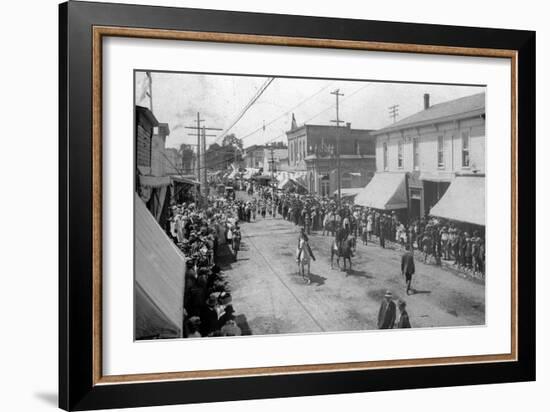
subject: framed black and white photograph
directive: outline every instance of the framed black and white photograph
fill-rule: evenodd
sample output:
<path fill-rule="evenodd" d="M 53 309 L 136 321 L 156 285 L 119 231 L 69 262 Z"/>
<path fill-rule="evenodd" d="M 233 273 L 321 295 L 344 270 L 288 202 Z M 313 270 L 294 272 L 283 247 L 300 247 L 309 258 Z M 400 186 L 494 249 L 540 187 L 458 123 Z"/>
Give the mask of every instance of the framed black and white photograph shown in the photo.
<path fill-rule="evenodd" d="M 534 380 L 534 278 L 531 271 L 534 253 L 534 172 L 528 159 L 534 154 L 534 32 L 127 5 L 70 2 L 60 6 L 60 120 L 60 354 L 60 407 L 69 410 L 140 406 Z"/>

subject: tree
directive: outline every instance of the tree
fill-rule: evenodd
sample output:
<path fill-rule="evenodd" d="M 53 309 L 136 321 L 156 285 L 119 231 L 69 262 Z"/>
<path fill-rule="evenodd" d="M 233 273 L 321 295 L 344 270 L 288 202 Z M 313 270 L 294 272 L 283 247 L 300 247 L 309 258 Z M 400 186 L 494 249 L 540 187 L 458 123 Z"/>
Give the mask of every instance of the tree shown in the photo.
<path fill-rule="evenodd" d="M 208 148 L 205 153 L 206 159 L 206 165 L 208 169 L 213 170 L 223 170 L 227 168 L 234 160 L 234 154 L 236 147 L 232 145 L 225 146 L 221 146 L 216 143 L 212 143 Z"/>
<path fill-rule="evenodd" d="M 243 148 L 243 145 L 242 140 L 237 138 L 235 134 L 229 134 L 223 137 L 222 146 L 236 146 L 241 152 Z"/>
<path fill-rule="evenodd" d="M 239 163 L 242 161 L 243 145 L 242 140 L 237 138 L 235 134 L 231 133 L 223 137 L 222 146 L 226 154 L 227 158 L 230 163 L 234 162 Z"/>

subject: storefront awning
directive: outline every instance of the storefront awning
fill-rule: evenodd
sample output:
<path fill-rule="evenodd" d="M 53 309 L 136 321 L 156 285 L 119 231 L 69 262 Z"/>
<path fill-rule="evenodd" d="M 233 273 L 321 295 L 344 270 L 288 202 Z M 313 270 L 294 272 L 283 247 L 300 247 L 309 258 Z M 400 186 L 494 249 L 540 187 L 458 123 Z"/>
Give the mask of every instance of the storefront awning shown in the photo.
<path fill-rule="evenodd" d="M 278 182 L 277 188 L 282 190 L 283 189 L 288 186 L 292 184 L 292 182 L 290 178 L 285 178 L 284 180 L 279 183 Z"/>
<path fill-rule="evenodd" d="M 355 199 L 355 204 L 358 205 L 384 210 L 402 209 L 407 207 L 406 185 L 405 180 L 405 173 L 396 173 L 385 172 L 381 173 L 376 173 L 366 187 L 362 189 Z"/>
<path fill-rule="evenodd" d="M 200 182 L 191 178 L 190 178 L 183 176 L 172 175 L 170 177 L 173 182 L 175 182 L 192 185 L 200 185 Z"/>
<path fill-rule="evenodd" d="M 435 206 L 429 211 L 431 215 L 457 221 L 462 222 L 485 226 L 485 176 L 457 176 L 451 183 L 448 189 Z"/>
<path fill-rule="evenodd" d="M 423 181 L 438 182 L 449 182 L 453 180 L 454 174 L 451 172 L 436 171 L 438 172 L 424 172 L 420 173 L 419 180 Z"/>
<path fill-rule="evenodd" d="M 171 183 L 170 178 L 170 176 L 156 176 L 140 175 L 139 177 L 139 181 L 142 186 L 145 186 L 154 188 L 158 187 L 167 186 Z"/>
<path fill-rule="evenodd" d="M 162 229 L 146 207 L 140 197 L 135 193 L 135 252 L 136 314 L 135 335 L 136 339 L 145 338 L 153 336 L 168 337 L 181 337 L 183 329 L 183 315 L 185 272 L 185 261 L 183 255 Z"/>

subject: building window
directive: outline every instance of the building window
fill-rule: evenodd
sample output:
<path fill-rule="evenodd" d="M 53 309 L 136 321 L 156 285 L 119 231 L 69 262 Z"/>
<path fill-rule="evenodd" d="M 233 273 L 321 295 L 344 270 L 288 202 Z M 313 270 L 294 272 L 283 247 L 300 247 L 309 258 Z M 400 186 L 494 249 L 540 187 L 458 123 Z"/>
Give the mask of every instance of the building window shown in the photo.
<path fill-rule="evenodd" d="M 470 167 L 470 139 L 469 132 L 465 131 L 467 132 L 462 132 L 462 167 L 466 167 L 464 168 Z"/>
<path fill-rule="evenodd" d="M 398 142 L 398 148 L 397 146 L 398 151 L 397 158 L 397 162 L 398 168 L 403 168 L 403 142 L 401 141 Z"/>
<path fill-rule="evenodd" d="M 388 149 L 387 144 L 385 141 L 383 144 L 383 169 L 386 170 L 387 170 L 388 166 Z"/>
<path fill-rule="evenodd" d="M 437 145 L 437 163 L 439 168 L 444 168 L 444 140 L 443 136 L 438 136 Z"/>
<path fill-rule="evenodd" d="M 418 138 L 416 137 L 412 139 L 413 149 L 413 166 L 414 170 L 418 170 L 419 168 L 419 153 Z"/>

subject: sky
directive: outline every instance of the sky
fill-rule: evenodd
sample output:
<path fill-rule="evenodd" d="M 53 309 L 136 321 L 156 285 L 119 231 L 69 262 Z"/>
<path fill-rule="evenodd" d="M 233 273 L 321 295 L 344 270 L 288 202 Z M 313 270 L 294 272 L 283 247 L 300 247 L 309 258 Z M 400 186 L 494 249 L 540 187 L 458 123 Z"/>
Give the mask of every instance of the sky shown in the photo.
<path fill-rule="evenodd" d="M 423 109 L 423 94 L 429 92 L 431 105 L 482 92 L 486 89 L 479 86 L 467 86 L 316 79 L 303 79 L 275 77 L 258 99 L 227 133 L 234 133 L 238 138 L 242 138 L 244 147 L 276 141 L 286 141 L 285 131 L 289 130 L 293 112 L 298 124 L 316 124 L 329 125 L 336 117 L 336 99 L 331 93 L 338 88 L 342 94 L 339 104 L 340 119 L 357 129 L 379 129 L 394 123 L 389 113 L 389 106 L 399 105 L 398 121 Z M 196 125 L 197 111 L 205 121 L 201 125 L 226 130 L 236 120 L 243 109 L 259 91 L 269 78 L 258 76 L 151 72 L 152 111 L 160 122 L 169 124 L 170 134 L 166 141 L 166 147 L 179 147 L 180 143 L 196 144 L 196 137 L 190 136 L 194 131 L 184 127 Z M 136 104 L 151 108 L 149 96 L 149 83 L 145 72 L 135 72 Z M 207 146 L 215 142 L 220 143 L 220 131 L 212 131 L 216 136 L 207 138 Z"/>

